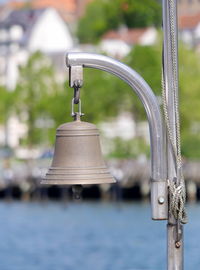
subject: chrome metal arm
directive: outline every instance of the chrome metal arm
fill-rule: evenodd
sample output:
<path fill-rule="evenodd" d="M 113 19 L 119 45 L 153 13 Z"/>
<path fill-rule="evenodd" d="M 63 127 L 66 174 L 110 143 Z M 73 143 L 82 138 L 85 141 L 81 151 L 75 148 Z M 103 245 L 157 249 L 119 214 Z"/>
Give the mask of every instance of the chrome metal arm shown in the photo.
<path fill-rule="evenodd" d="M 122 63 L 109 57 L 101 55 L 88 53 L 68 53 L 66 57 L 66 63 L 68 67 L 80 66 L 85 67 L 93 68 L 103 70 L 110 73 L 115 75 L 130 85 L 132 89 L 137 95 L 139 97 L 145 108 L 149 124 L 150 135 L 151 155 L 151 196 L 152 214 L 152 218 L 156 220 L 162 220 L 168 218 L 168 198 L 166 175 L 165 141 L 163 133 L 163 124 L 160 109 L 156 97 L 151 89 L 144 79 L 135 71 L 129 67 Z"/>

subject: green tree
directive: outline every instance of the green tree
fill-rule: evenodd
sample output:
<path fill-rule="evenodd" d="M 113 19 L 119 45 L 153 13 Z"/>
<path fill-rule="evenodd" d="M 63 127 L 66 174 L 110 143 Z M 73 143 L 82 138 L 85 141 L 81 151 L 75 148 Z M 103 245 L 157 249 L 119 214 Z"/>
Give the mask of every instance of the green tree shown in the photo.
<path fill-rule="evenodd" d="M 48 137 L 52 143 L 55 137 L 55 129 L 61 124 L 67 121 L 72 121 L 71 115 L 71 102 L 73 95 L 73 89 L 67 87 L 68 81 L 63 86 L 56 83 L 54 71 L 48 60 L 40 54 L 36 52 L 29 60 L 26 66 L 21 68 L 21 77 L 15 93 L 11 93 L 2 88 L 1 90 L 2 96 L 0 103 L 0 121 L 4 121 L 5 117 L 3 116 L 8 108 L 17 108 L 18 115 L 27 123 L 29 132 L 26 141 L 31 145 L 41 142 L 44 128 L 38 128 L 36 124 L 38 119 L 52 119 L 54 124 L 48 131 Z M 129 86 L 114 76 L 102 71 L 91 69 L 84 69 L 84 86 L 81 90 L 82 110 L 85 114 L 82 120 L 97 123 L 102 122 L 109 118 L 116 117 L 120 112 L 127 111 L 132 112 L 137 122 L 146 118 L 144 107 L 131 90 Z M 200 150 L 197 146 L 200 142 L 200 93 L 199 89 L 200 85 L 200 63 L 198 54 L 182 46 L 180 48 L 180 66 L 179 70 L 180 78 L 180 105 L 181 131 L 183 146 L 183 155 L 188 158 L 200 158 Z M 161 96 L 161 46 L 155 46 L 152 47 L 136 46 L 124 60 L 125 63 L 129 65 L 139 73 L 149 84 L 156 95 Z M 120 144 L 121 154 L 125 151 L 132 156 L 132 152 L 128 151 L 129 147 L 127 147 L 116 138 L 116 143 Z M 117 155 L 115 149 L 112 155 Z M 122 150 L 123 146 L 125 150 Z"/>
<path fill-rule="evenodd" d="M 81 42 L 94 42 L 98 41 L 103 34 L 110 29 L 117 29 L 121 25 L 125 25 L 130 28 L 142 27 L 153 26 L 151 25 L 158 26 L 161 24 L 161 6 L 159 1 L 153 0 L 133 0 L 117 0 L 113 1 L 105 0 L 95 0 L 88 5 L 85 16 L 81 18 L 78 24 L 78 29 L 77 33 L 79 38 Z"/>
<path fill-rule="evenodd" d="M 15 100 L 15 96 L 16 96 L 15 92 L 11 91 L 8 91 L 5 87 L 1 86 L 0 87 L 0 97 L 1 95 L 0 102 L 0 122 L 3 124 L 5 132 L 5 140 L 4 144 L 7 145 L 8 141 L 7 143 L 7 125 L 9 117 L 14 113 L 14 108 L 13 104 Z"/>
<path fill-rule="evenodd" d="M 1 123 L 5 123 L 12 112 L 13 112 L 14 108 L 13 104 L 16 95 L 14 91 L 8 91 L 5 87 L 1 86 L 0 87 L 0 97 L 1 95 L 0 102 L 0 121 Z"/>
<path fill-rule="evenodd" d="M 133 68 L 136 71 L 141 75 L 150 86 L 154 92 L 157 96 L 161 96 L 161 51 L 160 46 L 155 45 L 157 46 L 135 46 L 125 60 L 126 64 Z M 145 114 L 144 108 L 141 102 L 138 102 L 138 99 L 134 99 L 134 101 L 131 100 L 132 105 L 130 104 L 131 107 L 136 120 L 140 121 L 141 120 L 146 118 L 146 112 Z"/>
<path fill-rule="evenodd" d="M 116 117 L 119 113 L 119 112 L 124 110 L 126 91 L 124 91 L 124 87 L 129 88 L 128 86 L 119 79 L 114 76 L 103 71 L 93 69 L 89 69 L 84 71 L 84 86 L 82 90 L 81 89 L 82 106 L 85 113 L 85 118 L 89 121 L 97 123 L 103 121 L 112 117 Z"/>
<path fill-rule="evenodd" d="M 84 69 L 84 86 L 81 91 L 82 105 L 85 111 L 87 119 L 90 121 L 98 122 L 103 121 L 107 118 L 116 116 L 123 111 L 128 111 L 132 112 L 136 121 L 140 121 L 146 119 L 146 114 L 143 105 L 137 96 L 126 83 L 115 76 L 107 73 L 106 72 L 93 69 Z M 154 91 L 156 95 L 161 96 L 161 49 L 157 46 L 135 46 L 130 53 L 124 60 L 124 63 L 128 65 L 138 72 L 147 82 Z"/>
<path fill-rule="evenodd" d="M 200 148 L 196 146 L 200 145 L 200 75 L 199 77 L 200 71 L 200 59 L 199 54 L 194 51 L 190 49 L 185 48 L 184 46 L 180 46 L 179 54 L 180 56 L 179 74 L 180 78 L 180 106 L 181 120 L 182 142 L 182 151 L 184 156 L 188 158 L 200 158 Z"/>
<path fill-rule="evenodd" d="M 27 138 L 23 141 L 30 146 L 40 143 L 45 140 L 49 140 L 52 144 L 55 137 L 55 129 L 61 124 L 67 121 L 72 121 L 71 112 L 71 106 L 73 95 L 73 89 L 67 87 L 69 81 L 67 81 L 62 85 L 57 84 L 55 78 L 55 73 L 48 59 L 40 53 L 37 52 L 31 56 L 26 66 L 20 68 L 20 78 L 16 90 L 16 101 L 15 105 L 19 118 L 27 124 L 28 130 Z M 85 112 L 85 120 L 97 123 L 104 120 L 108 117 L 116 116 L 117 112 L 123 107 L 123 103 L 121 101 L 124 93 L 123 88 L 118 88 L 121 84 L 120 80 L 109 74 L 95 70 L 84 70 L 84 86 L 81 90 L 82 107 L 82 111 Z M 44 136 L 45 122 L 48 122 L 50 119 L 53 120 L 53 125 L 46 132 L 46 136 Z M 41 126 L 42 121 L 44 122 L 44 127 Z M 79 110 L 78 109 L 75 104 L 75 110 Z M 40 122 L 40 128 L 37 123 Z"/>
<path fill-rule="evenodd" d="M 182 45 L 181 44 L 179 52 L 179 66 L 180 110 L 181 129 L 182 147 L 183 155 L 188 158 L 200 158 L 200 148 L 195 147 L 200 144 L 200 90 L 200 66 L 199 55 L 193 50 L 189 49 Z M 161 95 L 161 46 L 157 46 L 151 47 L 147 47 L 135 46 L 131 52 L 125 60 L 127 64 L 136 70 L 147 82 L 151 87 L 156 95 Z M 145 116 L 143 107 L 140 102 L 132 102 L 132 110 L 135 116 L 135 118 L 139 120 L 147 116 Z"/>
<path fill-rule="evenodd" d="M 21 120 L 26 122 L 28 129 L 27 137 L 25 143 L 31 146 L 41 141 L 42 135 L 42 129 L 37 127 L 37 119 L 50 119 L 51 115 L 48 109 L 49 107 L 49 101 L 50 97 L 54 95 L 57 90 L 58 86 L 56 82 L 53 69 L 49 59 L 44 56 L 40 53 L 36 51 L 29 59 L 26 65 L 20 68 L 20 78 L 18 84 L 16 88 L 16 95 L 17 101 L 15 104 L 18 115 Z"/>
<path fill-rule="evenodd" d="M 137 27 L 141 27 L 152 26 L 152 25 L 156 26 L 160 26 L 161 24 L 161 6 L 158 0 L 142 0 L 144 1 L 137 0 L 131 1 L 133 0 L 118 0 L 120 9 L 121 7 L 122 17 L 122 22 L 126 25 L 131 28 Z"/>

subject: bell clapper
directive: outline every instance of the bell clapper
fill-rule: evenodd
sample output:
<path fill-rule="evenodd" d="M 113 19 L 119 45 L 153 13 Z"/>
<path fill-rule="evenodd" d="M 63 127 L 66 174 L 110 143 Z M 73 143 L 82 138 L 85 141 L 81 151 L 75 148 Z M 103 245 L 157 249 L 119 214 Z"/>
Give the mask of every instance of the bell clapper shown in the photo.
<path fill-rule="evenodd" d="M 80 200 L 81 198 L 82 188 L 83 190 L 82 185 L 74 185 L 72 186 L 73 198 L 75 200 Z"/>

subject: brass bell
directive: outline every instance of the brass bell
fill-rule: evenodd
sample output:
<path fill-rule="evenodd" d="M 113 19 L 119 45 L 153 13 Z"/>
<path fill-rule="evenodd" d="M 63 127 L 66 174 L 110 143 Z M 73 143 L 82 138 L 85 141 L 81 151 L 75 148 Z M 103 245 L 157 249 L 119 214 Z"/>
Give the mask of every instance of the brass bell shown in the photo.
<path fill-rule="evenodd" d="M 80 115 L 77 114 L 75 120 L 75 121 L 64 124 L 58 127 L 56 135 L 55 150 L 53 159 L 52 164 L 47 173 L 41 184 L 60 185 L 72 185 L 95 184 L 114 183 L 115 181 L 113 177 L 110 174 L 103 160 L 100 145 L 99 136 L 99 132 L 95 125 L 90 123 L 81 121 L 80 119 Z"/>

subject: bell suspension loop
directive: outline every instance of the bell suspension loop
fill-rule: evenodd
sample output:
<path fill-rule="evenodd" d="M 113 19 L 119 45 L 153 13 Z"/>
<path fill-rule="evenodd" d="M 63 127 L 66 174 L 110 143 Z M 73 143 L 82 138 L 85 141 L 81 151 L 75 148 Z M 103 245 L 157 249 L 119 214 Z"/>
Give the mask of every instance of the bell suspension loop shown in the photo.
<path fill-rule="evenodd" d="M 79 80 L 75 80 L 73 84 L 74 92 L 74 96 L 72 100 L 71 109 L 71 116 L 74 117 L 74 120 L 77 121 L 79 120 L 80 121 L 81 116 L 85 115 L 81 112 L 81 104 L 80 93 L 80 89 L 82 86 L 82 82 Z M 74 109 L 74 105 L 78 105 L 78 112 L 75 112 Z"/>
<path fill-rule="evenodd" d="M 69 69 L 69 86 L 74 89 L 74 96 L 72 100 L 72 109 L 71 114 L 73 118 L 74 116 L 74 120 L 80 120 L 80 117 L 84 115 L 81 111 L 81 105 L 80 94 L 80 90 L 83 85 L 83 66 L 79 65 L 81 66 L 71 66 Z M 74 112 L 74 105 L 78 105 L 78 112 Z"/>
<path fill-rule="evenodd" d="M 73 97 L 71 105 L 71 116 L 74 117 L 75 122 L 77 120 L 81 121 L 80 120 L 81 116 L 84 116 L 84 113 L 82 113 L 81 108 L 81 99 L 79 99 L 78 106 L 78 112 L 75 112 L 74 108 L 75 102 L 74 104 L 75 99 Z"/>

